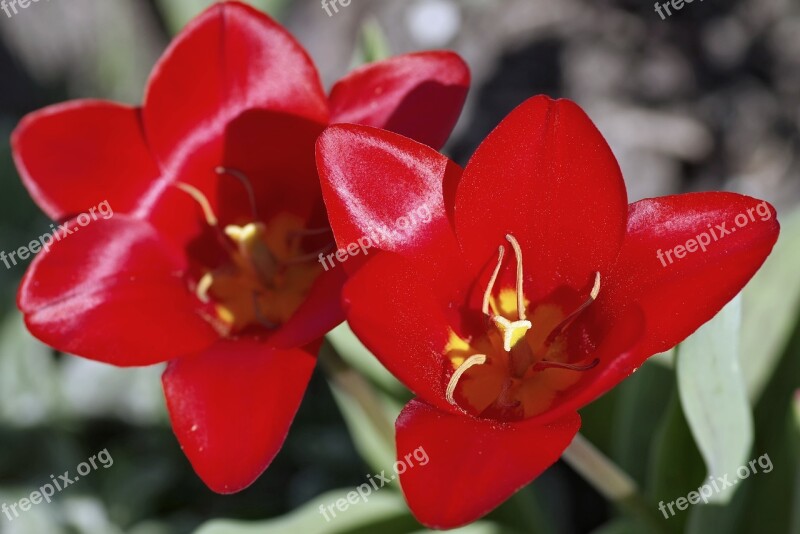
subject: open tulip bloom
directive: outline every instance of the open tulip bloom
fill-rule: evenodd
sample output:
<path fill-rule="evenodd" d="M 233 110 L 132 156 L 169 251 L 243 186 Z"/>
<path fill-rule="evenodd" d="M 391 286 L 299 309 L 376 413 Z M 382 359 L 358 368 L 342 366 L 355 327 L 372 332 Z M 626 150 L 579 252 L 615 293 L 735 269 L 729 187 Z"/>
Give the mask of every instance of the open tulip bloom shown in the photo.
<path fill-rule="evenodd" d="M 26 116 L 12 136 L 16 166 L 35 201 L 53 220 L 65 221 L 64 236 L 36 258 L 25 275 L 17 299 L 30 332 L 58 350 L 121 366 L 138 366 L 170 361 L 162 380 L 174 431 L 197 473 L 215 492 L 230 493 L 246 488 L 267 467 L 283 443 L 311 375 L 321 337 L 343 319 L 339 296 L 344 277 L 339 268 L 324 273 L 316 255 L 333 247 L 315 165 L 314 142 L 330 122 L 349 122 L 390 129 L 437 148 L 445 142 L 460 112 L 469 85 L 468 69 L 457 55 L 447 52 L 412 53 L 360 68 L 336 84 L 327 97 L 311 59 L 294 38 L 269 17 L 243 4 L 227 2 L 214 5 L 193 21 L 174 41 L 152 72 L 141 108 L 94 100 L 68 102 Z M 115 215 L 80 228 L 73 218 L 106 200 Z"/>
<path fill-rule="evenodd" d="M 620 169 L 608 145 L 585 113 L 571 101 L 534 97 L 518 107 L 484 140 L 464 170 L 432 149 L 400 135 L 358 125 L 331 125 L 316 144 L 324 198 L 336 240 L 341 248 L 423 204 L 432 212 L 431 222 L 381 241 L 378 252 L 353 273 L 342 294 L 347 318 L 358 338 L 417 396 L 403 410 L 396 423 L 398 459 L 423 446 L 431 461 L 425 466 L 407 470 L 399 477 L 409 506 L 419 520 L 430 527 L 452 528 L 481 518 L 557 460 L 580 428 L 579 410 L 635 371 L 649 356 L 670 349 L 711 318 L 741 290 L 769 255 L 780 231 L 773 208 L 765 202 L 730 192 L 694 193 L 642 200 L 629 205 Z M 686 243 L 702 234 L 714 237 L 701 250 Z M 676 248 L 670 263 L 662 262 L 658 255 Z M 732 224 L 741 213 L 748 219 L 745 225 Z M 760 217 L 751 216 L 758 204 Z"/>

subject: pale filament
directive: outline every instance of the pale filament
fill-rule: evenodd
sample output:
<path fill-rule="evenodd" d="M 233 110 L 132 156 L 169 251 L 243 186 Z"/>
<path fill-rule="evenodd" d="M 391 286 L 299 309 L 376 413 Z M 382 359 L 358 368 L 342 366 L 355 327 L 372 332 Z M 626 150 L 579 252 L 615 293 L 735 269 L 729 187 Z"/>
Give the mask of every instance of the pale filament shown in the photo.
<path fill-rule="evenodd" d="M 504 246 L 499 247 L 497 264 L 494 270 L 483 297 L 482 310 L 483 313 L 491 318 L 492 316 L 489 312 L 489 306 L 491 294 L 495 283 L 499 273 L 504 255 Z"/>
<path fill-rule="evenodd" d="M 511 234 L 507 234 L 506 237 L 513 249 L 516 257 L 516 283 L 517 301 L 518 317 L 519 321 L 524 321 L 526 318 L 526 313 L 524 301 L 523 284 L 523 270 L 522 253 L 521 248 L 518 242 Z"/>
<path fill-rule="evenodd" d="M 257 207 L 255 195 L 252 185 L 252 183 L 246 175 L 242 172 L 237 170 L 220 166 L 215 169 L 216 173 L 220 175 L 229 175 L 237 179 L 243 186 L 247 193 L 254 219 L 258 220 L 259 219 L 257 211 Z"/>
<path fill-rule="evenodd" d="M 599 272 L 596 272 L 594 284 L 588 299 L 582 303 L 579 307 L 557 325 L 548 336 L 545 342 L 546 345 L 551 344 L 565 329 L 571 325 L 574 320 L 578 317 L 581 312 L 594 302 L 599 294 L 601 283 L 601 277 Z"/>
<path fill-rule="evenodd" d="M 486 355 L 482 354 L 475 354 L 466 359 L 456 370 L 451 377 L 446 388 L 446 399 L 450 404 L 457 405 L 453 395 L 454 395 L 455 389 L 461 377 L 467 370 L 476 365 L 483 365 L 486 361 Z"/>

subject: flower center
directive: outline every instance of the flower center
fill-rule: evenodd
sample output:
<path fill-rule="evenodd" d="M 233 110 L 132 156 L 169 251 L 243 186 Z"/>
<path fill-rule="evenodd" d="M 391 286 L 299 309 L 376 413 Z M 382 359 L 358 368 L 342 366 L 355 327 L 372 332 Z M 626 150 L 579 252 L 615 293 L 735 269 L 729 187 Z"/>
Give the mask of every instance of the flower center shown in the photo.
<path fill-rule="evenodd" d="M 286 322 L 303 302 L 322 268 L 315 260 L 320 252 L 329 249 L 330 245 L 314 252 L 306 252 L 304 241 L 308 238 L 330 232 L 330 228 L 306 229 L 301 218 L 286 211 L 273 215 L 267 223 L 255 220 L 242 225 L 226 225 L 220 231 L 219 222 L 206 197 L 195 187 L 178 182 L 177 187 L 194 198 L 202 208 L 208 225 L 214 229 L 227 258 L 213 268 L 205 267 L 193 288 L 198 298 L 210 306 L 214 313 L 206 318 L 224 336 L 239 334 L 250 327 L 274 329 Z M 231 174 L 244 181 L 251 193 L 249 182 L 240 172 L 218 169 L 219 173 Z"/>
<path fill-rule="evenodd" d="M 452 331 L 445 352 L 454 369 L 445 391 L 448 402 L 480 417 L 513 420 L 528 418 L 544 411 L 552 404 L 558 394 L 578 382 L 584 372 L 596 367 L 600 360 L 585 357 L 578 361 L 572 361 L 569 356 L 575 352 L 586 354 L 585 347 L 578 351 L 567 334 L 575 319 L 597 298 L 600 288 L 600 273 L 596 272 L 594 283 L 587 298 L 576 306 L 576 295 L 539 303 L 529 312 L 530 301 L 525 297 L 523 258 L 521 247 L 513 235 L 507 235 L 506 239 L 514 252 L 516 263 L 515 285 L 495 290 L 505 255 L 505 246 L 499 246 L 497 262 L 483 295 L 481 311 L 484 318 L 485 331 L 464 339 Z"/>

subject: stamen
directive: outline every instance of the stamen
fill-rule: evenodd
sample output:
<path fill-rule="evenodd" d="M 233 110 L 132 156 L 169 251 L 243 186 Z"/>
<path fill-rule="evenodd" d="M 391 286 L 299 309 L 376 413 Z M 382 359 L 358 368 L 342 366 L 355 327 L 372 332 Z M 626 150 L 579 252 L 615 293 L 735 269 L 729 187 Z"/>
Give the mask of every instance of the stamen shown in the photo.
<path fill-rule="evenodd" d="M 557 368 L 578 371 L 586 371 L 595 367 L 601 362 L 596 358 L 587 364 L 571 364 L 559 362 L 543 360 L 537 363 L 534 367 L 534 371 L 539 371 L 550 368 Z"/>
<path fill-rule="evenodd" d="M 205 219 L 210 226 L 217 226 L 218 220 L 206 196 L 197 188 L 188 184 L 181 182 L 175 182 L 173 185 L 191 196 L 201 207 L 204 213 Z"/>
<path fill-rule="evenodd" d="M 500 270 L 504 254 L 504 247 L 500 245 L 498 253 L 498 260 L 483 297 L 482 312 L 486 315 L 491 317 L 489 310 L 489 303 L 492 291 Z"/>
<path fill-rule="evenodd" d="M 592 290 L 590 294 L 590 297 L 592 301 L 596 300 L 597 296 L 599 295 L 600 287 L 600 273 L 596 271 L 596 275 L 594 285 Z"/>
<path fill-rule="evenodd" d="M 599 294 L 601 282 L 600 272 L 596 272 L 594 284 L 589 297 L 586 301 L 554 328 L 545 340 L 545 346 L 550 345 L 565 329 L 571 325 L 574 320 L 578 317 L 581 312 L 594 302 Z"/>
<path fill-rule="evenodd" d="M 504 351 L 510 352 L 511 348 L 519 341 L 532 326 L 531 322 L 527 320 L 516 321 L 512 322 L 501 316 L 494 316 L 492 319 L 503 334 Z"/>
<path fill-rule="evenodd" d="M 251 182 L 243 172 L 236 170 L 220 166 L 215 169 L 216 174 L 222 175 L 226 174 L 232 176 L 241 182 L 245 189 L 251 206 L 252 214 L 255 219 L 259 219 L 257 212 L 257 208 L 255 194 Z"/>
<path fill-rule="evenodd" d="M 264 228 L 257 223 L 247 223 L 244 227 L 233 225 L 229 225 L 224 228 L 224 233 L 234 241 L 240 244 L 248 245 L 257 240 L 259 240 Z"/>
<path fill-rule="evenodd" d="M 260 324 L 268 329 L 275 329 L 278 325 L 268 320 L 264 315 L 259 305 L 258 296 L 256 292 L 252 292 L 252 296 L 255 316 L 257 320 Z"/>
<path fill-rule="evenodd" d="M 517 306 L 519 321 L 525 321 L 526 317 L 523 288 L 523 270 L 522 253 L 521 248 L 518 242 L 511 234 L 507 234 L 506 238 L 513 247 L 516 258 L 517 265 L 516 274 Z"/>
<path fill-rule="evenodd" d="M 196 290 L 196 294 L 200 300 L 204 303 L 208 303 L 210 299 L 208 293 L 213 283 L 213 276 L 211 272 L 206 272 L 202 277 L 198 283 Z"/>
<path fill-rule="evenodd" d="M 476 365 L 481 365 L 486 363 L 486 355 L 482 354 L 476 354 L 471 356 L 460 365 L 453 374 L 450 379 L 446 389 L 446 398 L 449 403 L 453 405 L 457 405 L 453 396 L 456 387 L 462 375 L 470 368 Z"/>

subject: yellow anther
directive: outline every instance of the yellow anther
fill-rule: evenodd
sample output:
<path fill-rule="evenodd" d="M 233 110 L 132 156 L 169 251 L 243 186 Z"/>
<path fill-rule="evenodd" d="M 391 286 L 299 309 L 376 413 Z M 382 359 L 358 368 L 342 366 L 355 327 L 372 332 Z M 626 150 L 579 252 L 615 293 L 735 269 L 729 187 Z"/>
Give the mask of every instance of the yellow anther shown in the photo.
<path fill-rule="evenodd" d="M 493 316 L 493 321 L 503 335 L 504 351 L 509 352 L 513 346 L 514 347 L 519 340 L 523 339 L 528 330 L 532 327 L 532 323 L 527 320 L 510 321 L 501 316 Z"/>
<path fill-rule="evenodd" d="M 235 317 L 232 311 L 225 307 L 221 305 L 217 305 L 216 308 L 219 319 L 225 323 L 232 326 L 235 322 Z"/>
<path fill-rule="evenodd" d="M 450 404 L 457 405 L 453 396 L 457 385 L 462 375 L 470 368 L 476 365 L 483 365 L 486 361 L 486 355 L 482 354 L 476 354 L 471 356 L 460 365 L 453 374 L 450 379 L 446 389 L 446 399 Z"/>
<path fill-rule="evenodd" d="M 201 278 L 197 285 L 196 294 L 200 300 L 204 303 L 208 303 L 209 301 L 208 291 L 209 291 L 213 283 L 213 276 L 209 271 Z"/>
<path fill-rule="evenodd" d="M 259 223 L 249 223 L 243 227 L 231 225 L 226 226 L 224 230 L 225 234 L 240 245 L 248 245 L 260 240 L 264 230 L 262 225 Z"/>

